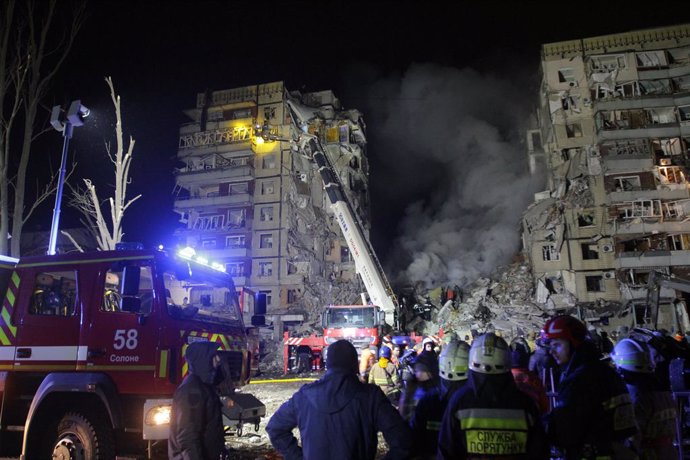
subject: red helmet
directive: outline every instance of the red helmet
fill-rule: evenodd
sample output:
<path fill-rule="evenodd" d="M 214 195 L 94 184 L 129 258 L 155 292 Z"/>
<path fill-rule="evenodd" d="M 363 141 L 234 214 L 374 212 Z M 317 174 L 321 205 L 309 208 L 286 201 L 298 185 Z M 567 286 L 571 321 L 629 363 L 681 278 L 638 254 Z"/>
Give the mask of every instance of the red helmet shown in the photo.
<path fill-rule="evenodd" d="M 559 315 L 547 321 L 542 332 L 542 337 L 547 340 L 556 339 L 563 339 L 568 341 L 575 347 L 579 346 L 585 339 L 587 335 L 587 331 L 586 327 L 581 321 L 574 317 L 569 315 Z"/>

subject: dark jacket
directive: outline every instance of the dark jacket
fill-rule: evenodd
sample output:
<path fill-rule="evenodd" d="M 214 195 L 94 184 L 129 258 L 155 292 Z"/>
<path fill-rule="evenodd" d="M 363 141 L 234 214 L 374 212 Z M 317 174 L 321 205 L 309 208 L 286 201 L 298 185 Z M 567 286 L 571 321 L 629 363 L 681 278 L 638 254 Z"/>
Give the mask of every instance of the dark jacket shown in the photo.
<path fill-rule="evenodd" d="M 343 372 L 333 367 L 322 379 L 304 386 L 276 411 L 267 425 L 266 430 L 273 445 L 286 460 L 304 459 L 315 460 L 326 458 L 330 460 L 366 460 L 375 458 L 377 449 L 377 432 L 382 432 L 389 447 L 387 459 L 408 459 L 411 440 L 409 429 L 378 386 L 360 383 L 356 374 Z M 299 428 L 301 439 L 301 448 L 292 432 L 295 427 Z"/>
<path fill-rule="evenodd" d="M 212 358 L 217 352 L 218 344 L 213 342 L 196 342 L 188 346 L 186 356 L 189 372 L 182 383 L 174 392 L 170 426 L 170 435 L 168 441 L 168 451 L 169 459 L 178 460 L 218 460 L 225 451 L 224 430 L 222 421 L 221 404 L 213 384 L 215 374 L 212 363 Z"/>
<path fill-rule="evenodd" d="M 560 383 L 554 408 L 547 417 L 547 432 L 554 445 L 563 450 L 567 459 L 584 458 L 596 455 L 607 456 L 615 456 L 621 445 L 623 440 L 634 435 L 636 431 L 632 402 L 627 389 L 621 378 L 608 363 L 600 360 L 600 354 L 593 343 L 586 341 L 576 349 L 568 362 L 562 370 Z"/>
<path fill-rule="evenodd" d="M 508 458 L 513 459 L 535 460 L 548 458 L 548 446 L 540 419 L 534 401 L 518 389 L 510 373 L 491 375 L 481 374 L 470 370 L 467 384 L 453 395 L 444 414 L 438 441 L 438 459 Z"/>

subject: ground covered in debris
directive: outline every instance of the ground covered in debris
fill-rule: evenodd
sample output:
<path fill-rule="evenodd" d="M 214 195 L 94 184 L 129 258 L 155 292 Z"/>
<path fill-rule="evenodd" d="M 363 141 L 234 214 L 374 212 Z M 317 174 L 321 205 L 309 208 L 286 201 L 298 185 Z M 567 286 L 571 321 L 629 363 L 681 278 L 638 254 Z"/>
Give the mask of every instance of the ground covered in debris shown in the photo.
<path fill-rule="evenodd" d="M 263 402 L 266 407 L 266 416 L 260 424 L 258 431 L 254 431 L 254 425 L 244 424 L 242 436 L 237 436 L 235 428 L 231 427 L 230 434 L 226 439 L 228 445 L 232 450 L 231 458 L 239 460 L 275 460 L 283 458 L 272 447 L 265 430 L 266 425 L 271 417 L 283 402 L 287 401 L 302 385 L 319 378 L 322 374 L 314 373 L 307 375 L 285 377 L 281 375 L 263 375 L 254 382 L 241 390 L 250 393 Z M 387 450 L 383 437 L 379 434 L 379 454 L 376 458 L 383 458 Z M 296 429 L 295 434 L 299 440 L 299 433 Z"/>

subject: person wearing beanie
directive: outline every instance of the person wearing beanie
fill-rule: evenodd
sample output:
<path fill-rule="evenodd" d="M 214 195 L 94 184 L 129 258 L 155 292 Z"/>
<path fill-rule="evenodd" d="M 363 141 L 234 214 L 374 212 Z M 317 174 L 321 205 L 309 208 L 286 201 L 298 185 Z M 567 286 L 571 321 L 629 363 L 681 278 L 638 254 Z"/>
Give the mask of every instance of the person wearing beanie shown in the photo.
<path fill-rule="evenodd" d="M 377 385 L 384 393 L 393 404 L 397 406 L 400 395 L 401 388 L 396 366 L 391 362 L 392 352 L 391 348 L 386 347 L 382 347 L 380 351 L 380 357 L 377 363 L 372 366 L 369 375 L 368 383 Z"/>
<path fill-rule="evenodd" d="M 327 347 L 327 373 L 316 382 L 305 385 L 277 410 L 267 424 L 266 430 L 273 446 L 286 460 L 317 460 L 325 458 L 332 460 L 349 460 L 353 459 L 374 460 L 377 454 L 378 432 L 382 432 L 389 449 L 385 459 L 408 459 L 411 446 L 411 437 L 409 428 L 378 387 L 360 382 L 358 376 L 358 361 L 356 349 L 347 340 L 340 340 Z M 297 426 L 300 430 L 301 446 L 292 432 Z"/>
<path fill-rule="evenodd" d="M 443 416 L 438 441 L 437 459 L 492 458 L 503 458 L 531 460 L 548 459 L 549 449 L 539 415 L 533 401 L 517 388 L 511 374 L 511 355 L 510 348 L 504 339 L 492 333 L 487 333 L 476 338 L 470 349 L 468 363 L 468 382 L 453 395 Z"/>
<path fill-rule="evenodd" d="M 539 411 L 540 415 L 545 415 L 549 410 L 548 398 L 543 383 L 537 374 L 529 370 L 529 365 L 531 352 L 528 342 L 523 337 L 518 337 L 511 342 L 511 372 L 518 388 L 533 399 Z"/>
<path fill-rule="evenodd" d="M 595 458 L 613 458 L 618 459 L 635 458 L 629 446 L 630 440 L 637 432 L 632 401 L 625 385 L 613 367 L 601 360 L 602 354 L 588 335 L 587 327 L 578 319 L 569 315 L 560 315 L 550 319 L 545 323 L 543 334 L 551 354 L 562 372 L 553 410 L 546 416 L 547 432 L 552 444 L 560 450 L 566 459 Z"/>

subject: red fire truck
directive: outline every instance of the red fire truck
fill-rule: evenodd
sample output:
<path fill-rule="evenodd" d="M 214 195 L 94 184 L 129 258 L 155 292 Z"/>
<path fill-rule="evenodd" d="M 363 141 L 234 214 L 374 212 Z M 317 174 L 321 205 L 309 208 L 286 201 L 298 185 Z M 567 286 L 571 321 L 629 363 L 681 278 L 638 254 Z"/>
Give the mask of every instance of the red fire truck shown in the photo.
<path fill-rule="evenodd" d="M 149 250 L 124 250 L 0 260 L 0 287 L 6 292 L 0 315 L 0 455 L 27 458 L 97 459 L 151 454 L 156 442 L 167 438 L 172 394 L 188 371 L 183 355 L 188 344 L 197 341 L 211 341 L 219 343 L 226 380 L 220 388 L 227 407 L 232 406 L 234 389 L 249 382 L 251 356 L 247 349 L 247 338 L 233 282 L 228 274 L 193 259 Z"/>

